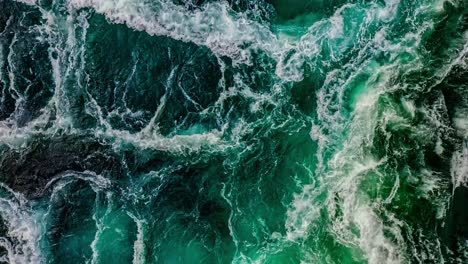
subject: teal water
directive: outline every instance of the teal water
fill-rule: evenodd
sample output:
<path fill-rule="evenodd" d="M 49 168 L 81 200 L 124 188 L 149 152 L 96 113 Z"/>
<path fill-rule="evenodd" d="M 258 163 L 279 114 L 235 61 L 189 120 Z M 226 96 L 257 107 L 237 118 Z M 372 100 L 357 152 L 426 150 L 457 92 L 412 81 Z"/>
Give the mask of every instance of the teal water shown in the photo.
<path fill-rule="evenodd" d="M 460 0 L 69 0 L 0 0 L 0 263 L 402 263 L 468 263 L 468 29 L 468 3 Z"/>

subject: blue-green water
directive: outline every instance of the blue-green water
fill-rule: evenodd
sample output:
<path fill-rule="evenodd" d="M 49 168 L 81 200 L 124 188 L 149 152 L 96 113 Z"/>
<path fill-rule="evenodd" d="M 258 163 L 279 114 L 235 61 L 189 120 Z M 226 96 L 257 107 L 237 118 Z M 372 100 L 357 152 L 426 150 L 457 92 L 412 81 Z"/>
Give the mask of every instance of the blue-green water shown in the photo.
<path fill-rule="evenodd" d="M 468 34 L 468 4 L 464 0 L 73 0 L 0 0 L 0 263 L 437 263 L 468 263 Z"/>

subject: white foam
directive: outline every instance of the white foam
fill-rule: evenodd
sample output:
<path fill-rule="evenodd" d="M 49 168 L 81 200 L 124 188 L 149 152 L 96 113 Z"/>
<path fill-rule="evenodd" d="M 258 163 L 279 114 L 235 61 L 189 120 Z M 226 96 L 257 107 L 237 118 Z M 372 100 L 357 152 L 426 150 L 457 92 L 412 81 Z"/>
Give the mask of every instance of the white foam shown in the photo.
<path fill-rule="evenodd" d="M 285 225 L 287 231 L 286 238 L 289 240 L 294 241 L 302 239 L 308 236 L 310 234 L 308 232 L 310 227 L 313 223 L 320 215 L 320 210 L 321 206 L 314 202 L 313 202 L 321 191 L 314 185 L 306 185 L 303 190 L 301 194 L 296 194 L 290 208 L 288 209 L 287 214 L 287 219 Z"/>
<path fill-rule="evenodd" d="M 314 57 L 318 55 L 322 41 L 335 39 L 352 38 L 355 32 L 346 32 L 352 34 L 344 35 L 344 22 L 343 11 L 357 7 L 352 4 L 346 4 L 339 8 L 332 17 L 320 21 L 311 26 L 306 34 L 297 40 L 290 39 L 275 35 L 267 26 L 249 19 L 246 14 L 233 12 L 226 2 L 207 2 L 200 9 L 188 10 L 182 6 L 176 5 L 169 1 L 147 2 L 124 0 L 68 0 L 69 10 L 85 8 L 92 8 L 98 13 L 105 15 L 112 22 L 125 24 L 129 27 L 140 31 L 144 31 L 151 35 L 167 36 L 174 39 L 206 46 L 217 56 L 226 56 L 232 58 L 235 64 L 240 63 L 250 64 L 252 52 L 261 51 L 278 62 L 276 72 L 279 77 L 286 81 L 300 81 L 303 77 L 303 64 L 306 58 Z M 348 40 L 333 49 L 333 53 L 342 53 L 349 44 Z M 377 9 L 369 11 L 375 13 Z M 290 57 L 291 52 L 296 53 Z"/>
<path fill-rule="evenodd" d="M 44 261 L 39 248 L 38 241 L 42 233 L 42 226 L 34 212 L 28 208 L 26 199 L 20 194 L 15 192 L 2 183 L 1 185 L 2 191 L 7 193 L 2 194 L 0 198 L 0 215 L 7 229 L 7 237 L 0 237 L 0 247 L 4 248 L 8 254 L 2 257 L 11 264 L 15 263 L 19 264 L 26 263 L 43 263 Z M 14 241 L 10 241 L 11 237 Z"/>
<path fill-rule="evenodd" d="M 392 66 L 369 70 L 365 66 L 370 62 L 359 56 L 353 62 L 327 74 L 327 80 L 318 95 L 318 117 L 324 127 L 313 126 L 310 134 L 312 138 L 319 141 L 319 172 L 323 172 L 323 166 L 329 165 L 332 171 L 329 175 L 318 174 L 313 176 L 329 181 L 330 195 L 327 205 L 330 213 L 339 206 L 344 210 L 344 216 L 333 220 L 335 235 L 339 241 L 352 247 L 357 245 L 366 255 L 370 263 L 394 263 L 403 262 L 402 256 L 398 254 L 400 242 L 391 241 L 384 234 L 390 227 L 393 234 L 399 234 L 398 226 L 385 226 L 376 212 L 375 204 L 357 190 L 362 179 L 367 172 L 375 170 L 383 161 L 370 160 L 361 149 L 372 141 L 376 120 L 376 105 L 381 94 L 392 88 L 389 80 L 395 70 Z M 339 9 L 331 18 L 315 23 L 298 42 L 279 39 L 264 26 L 248 19 L 241 14 L 234 14 L 224 2 L 205 4 L 201 10 L 190 11 L 166 1 L 154 3 L 126 0 L 68 0 L 70 10 L 89 7 L 116 23 L 123 23 L 132 28 L 144 31 L 152 35 L 162 35 L 208 47 L 217 56 L 228 56 L 238 63 L 250 63 L 252 51 L 262 50 L 278 62 L 276 74 L 285 81 L 302 81 L 304 61 L 318 55 L 323 41 L 329 42 L 351 36 L 356 32 L 346 32 L 343 27 L 344 20 L 343 15 L 344 9 L 354 7 L 350 5 Z M 97 136 L 110 137 L 145 148 L 154 148 L 179 153 L 221 143 L 223 131 L 217 130 L 195 135 L 178 135 L 171 137 L 162 137 L 153 127 L 158 115 L 150 123 L 152 128 L 138 133 L 116 130 L 110 126 L 96 101 L 92 99 L 87 106 L 87 111 L 99 120 L 101 127 L 95 131 Z M 288 240 L 300 240 L 307 236 L 310 227 L 317 218 L 322 205 L 315 202 L 318 190 L 314 185 L 307 185 L 294 199 L 287 212 L 286 228 Z M 335 109 L 343 109 L 343 94 L 347 85 L 361 72 L 370 72 L 374 77 L 368 85 L 369 90 L 358 97 L 351 122 L 342 124 L 344 117 Z M 421 31 L 405 35 L 400 43 L 392 43 L 386 39 L 385 27 L 374 36 L 374 42 L 363 48 L 360 54 L 381 50 L 395 54 L 402 52 L 416 53 L 413 48 L 420 39 Z M 270 96 L 257 93 L 237 82 L 235 87 L 225 89 L 217 103 L 234 94 L 240 94 L 255 101 L 251 106 L 251 111 L 258 111 L 260 103 L 272 101 Z M 386 7 L 367 10 L 369 16 L 375 16 L 385 23 L 394 17 L 399 1 L 387 0 Z M 455 183 L 465 181 L 466 171 L 454 171 L 461 167 L 465 168 L 466 155 L 454 155 L 452 169 Z M 328 164 L 324 164 L 322 153 L 329 147 L 341 147 Z M 346 129 L 348 139 L 342 144 L 323 132 L 327 129 L 338 135 Z M 137 222 L 138 235 L 134 245 L 134 260 L 140 260 L 140 242 L 143 236 Z M 332 58 L 336 58 L 348 47 L 344 40 L 341 45 L 336 44 Z M 56 89 L 62 85 L 60 67 L 57 60 Z M 386 202 L 390 204 L 399 186 L 398 178 Z M 394 112 L 386 112 L 384 118 L 404 122 Z M 236 134 L 242 134 L 246 126 L 241 120 L 236 128 Z M 410 115 L 414 116 L 414 104 L 403 105 Z M 232 213 L 228 225 L 235 243 L 239 247 L 231 224 Z M 339 194 L 341 205 L 334 201 L 334 194 Z M 359 229 L 359 235 L 350 231 L 355 225 Z M 375 43 L 375 50 L 368 48 Z M 461 120 L 459 127 L 466 127 Z M 242 259 L 250 259 L 241 253 Z M 355 72 L 344 72 L 350 69 Z"/>
<path fill-rule="evenodd" d="M 96 226 L 96 231 L 95 236 L 90 246 L 92 251 L 92 255 L 91 264 L 96 264 L 100 263 L 99 258 L 100 257 L 98 247 L 97 247 L 100 238 L 103 233 L 108 227 L 106 227 L 105 222 L 104 222 L 107 215 L 111 212 L 113 204 L 112 203 L 112 195 L 111 191 L 106 193 L 107 206 L 106 210 L 102 216 L 99 216 L 96 214 L 100 211 L 96 209 L 92 217 L 95 222 Z M 96 194 L 96 201 L 95 203 L 97 208 L 99 208 L 100 200 L 99 202 L 100 196 Z M 97 192 L 97 190 L 94 191 Z"/>
<path fill-rule="evenodd" d="M 338 241 L 352 248 L 358 248 L 363 252 L 369 263 L 400 263 L 406 261 L 402 248 L 408 246 L 402 236 L 402 222 L 384 209 L 383 204 L 392 202 L 398 191 L 401 179 L 399 175 L 395 175 L 393 186 L 388 196 L 371 200 L 359 184 L 369 177 L 389 177 L 379 172 L 379 167 L 386 163 L 385 159 L 375 162 L 365 149 L 373 144 L 375 130 L 379 121 L 392 123 L 403 128 L 411 128 L 411 121 L 419 110 L 410 99 L 402 99 L 402 106 L 409 118 L 395 109 L 390 108 L 379 114 L 377 110 L 379 99 L 383 94 L 393 90 L 407 88 L 395 86 L 392 78 L 399 68 L 398 54 L 409 52 L 415 54 L 424 30 L 431 27 L 430 23 L 423 23 L 416 33 L 406 34 L 398 43 L 387 41 L 386 36 L 386 28 L 382 28 L 374 37 L 374 45 L 364 47 L 366 54 L 385 52 L 391 56 L 393 63 L 382 66 L 369 60 L 354 60 L 360 64 L 343 66 L 344 70 L 329 71 L 323 87 L 319 90 L 317 111 L 321 126 L 312 126 L 310 137 L 319 142 L 320 152 L 340 147 L 327 164 L 329 173 L 321 175 L 322 170 L 317 170 L 315 177 L 323 177 L 323 183 L 327 184 L 328 193 L 327 208 L 332 225 L 330 229 Z M 341 109 L 343 104 L 343 91 L 358 74 L 363 72 L 371 75 L 366 84 L 366 89 L 358 94 L 350 120 L 345 120 L 336 109 Z M 427 199 L 440 185 L 437 175 L 422 175 L 424 180 L 419 188 Z M 391 10 L 381 13 L 383 21 L 389 19 L 397 8 L 397 1 L 387 5 Z M 346 133 L 348 139 L 343 142 L 336 141 L 332 136 L 341 132 Z M 416 58 L 412 67 L 423 67 Z M 323 159 L 322 154 L 317 153 L 319 161 Z M 299 221 L 296 226 L 299 231 L 302 225 Z M 382 213 L 386 216 L 385 224 L 381 217 Z M 438 152 L 442 153 L 443 149 L 439 146 Z M 313 200 L 309 200 L 309 204 L 314 204 Z M 445 124 L 438 123 L 439 128 Z M 351 73 L 344 72 L 351 69 Z M 300 232 L 299 236 L 307 232 Z M 324 134 L 327 130 L 332 132 Z"/>
<path fill-rule="evenodd" d="M 394 18 L 398 9 L 398 8 L 400 1 L 401 0 L 385 0 L 385 8 L 380 9 L 378 13 L 378 16 L 381 20 L 389 22 L 393 17 Z"/>
<path fill-rule="evenodd" d="M 412 118 L 414 118 L 416 114 L 416 106 L 415 106 L 413 101 L 403 98 L 401 98 L 401 102 L 403 107 L 406 111 L 406 112 L 410 114 Z"/>
<path fill-rule="evenodd" d="M 420 182 L 418 186 L 418 190 L 421 191 L 421 196 L 426 199 L 430 200 L 433 194 L 439 189 L 440 189 L 441 184 L 441 180 L 440 175 L 432 171 L 425 169 L 421 169 L 419 177 L 421 182 Z"/>
<path fill-rule="evenodd" d="M 137 237 L 135 241 L 134 240 L 134 245 L 133 264 L 141 264 L 145 263 L 144 242 L 144 226 L 146 225 L 146 221 L 138 219 L 137 217 L 130 213 L 127 214 L 134 220 L 134 221 L 137 226 Z"/>
<path fill-rule="evenodd" d="M 171 88 L 173 81 L 175 72 L 177 71 L 179 67 L 175 66 L 176 67 L 173 67 L 166 82 L 165 89 L 166 90 L 164 94 L 160 99 L 160 101 L 154 115 L 148 124 L 141 132 L 143 134 L 148 135 L 152 132 L 155 127 L 155 123 L 159 118 L 164 109 L 171 92 Z"/>
<path fill-rule="evenodd" d="M 366 254 L 368 259 L 368 262 L 372 264 L 389 263 L 403 263 L 402 254 L 399 247 L 388 240 L 388 238 L 384 235 L 384 231 L 387 227 L 383 224 L 381 219 L 374 213 L 373 209 L 367 206 L 360 206 L 353 211 L 353 221 L 358 227 L 360 231 L 359 244 Z"/>
<path fill-rule="evenodd" d="M 455 152 L 454 153 L 452 157 L 450 171 L 451 171 L 452 181 L 453 187 L 454 189 L 459 186 L 467 186 L 468 188 L 468 141 L 465 140 L 462 145 L 462 149 Z"/>
<path fill-rule="evenodd" d="M 468 117 L 467 119 L 468 113 L 468 107 L 466 108 L 457 108 L 455 111 L 454 117 L 452 119 L 454 127 L 459 135 L 464 138 L 468 138 Z"/>
<path fill-rule="evenodd" d="M 17 2 L 24 3 L 24 4 L 32 6 L 36 4 L 36 0 L 16 0 Z"/>
<path fill-rule="evenodd" d="M 278 62 L 276 72 L 279 77 L 286 81 L 300 81 L 303 77 L 303 65 L 306 58 L 314 57 L 320 50 L 321 41 L 328 38 L 343 38 L 343 11 L 355 5 L 344 5 L 329 19 L 325 19 L 312 26 L 307 33 L 297 42 L 293 43 L 288 40 L 280 40 L 265 26 L 249 19 L 245 14 L 232 12 L 226 2 L 209 3 L 194 11 L 190 11 L 169 1 L 149 2 L 122 0 L 70 0 L 67 2 L 70 13 L 77 9 L 88 7 L 103 15 L 112 22 L 123 23 L 132 28 L 144 31 L 152 35 L 162 35 L 184 41 L 189 41 L 209 48 L 218 56 L 228 56 L 234 59 L 235 63 L 250 63 L 250 53 L 260 49 Z M 46 22 L 39 31 L 45 35 L 45 41 L 53 44 L 49 50 L 49 57 L 52 65 L 55 87 L 54 96 L 35 125 L 21 130 L 6 127 L 1 129 L 5 139 L 12 142 L 24 140 L 21 136 L 27 138 L 28 134 L 37 132 L 37 126 L 43 127 L 55 115 L 54 128 L 43 133 L 52 133 L 60 128 L 72 133 L 74 125 L 69 113 L 69 101 L 72 96 L 65 91 L 64 83 L 70 73 L 77 68 L 82 69 L 77 72 L 80 89 L 86 89 L 82 84 L 84 61 L 83 52 L 77 52 L 73 50 L 83 50 L 84 46 L 78 47 L 73 16 L 67 16 L 66 21 L 61 21 L 51 13 L 41 9 Z M 216 130 L 196 135 L 184 135 L 167 138 L 158 134 L 155 122 L 158 116 L 157 112 L 145 130 L 137 133 L 113 129 L 99 105 L 88 92 L 88 99 L 85 110 L 99 121 L 100 127 L 95 131 L 96 135 L 114 138 L 146 148 L 153 148 L 176 152 L 192 149 L 199 150 L 202 146 L 219 144 L 223 130 Z M 250 108 L 252 112 L 259 111 L 264 103 L 273 103 L 269 94 L 259 94 L 247 87 L 242 86 L 241 82 L 236 82 L 236 87 L 229 88 L 228 94 L 238 89 L 236 93 L 254 100 Z M 56 24 L 65 24 L 67 38 L 62 45 L 58 34 Z M 78 17 L 78 24 L 82 29 L 82 42 L 85 42 L 87 21 Z M 81 64 L 77 64 L 81 55 Z M 164 105 L 163 99 L 160 109 Z"/>
<path fill-rule="evenodd" d="M 242 62 L 248 62 L 251 51 L 244 49 L 243 45 L 252 45 L 256 48 L 264 50 L 274 50 L 277 43 L 275 43 L 276 37 L 264 26 L 259 23 L 249 20 L 241 14 L 235 16 L 226 3 L 208 3 L 204 5 L 202 10 L 189 11 L 185 8 L 174 4 L 170 1 L 149 2 L 122 0 L 69 0 L 68 4 L 71 9 L 90 7 L 99 13 L 116 23 L 123 23 L 134 29 L 146 32 L 151 35 L 162 35 L 187 42 L 191 42 L 208 47 L 217 55 L 230 57 Z"/>
<path fill-rule="evenodd" d="M 90 171 L 79 172 L 73 171 L 66 171 L 52 178 L 44 187 L 43 191 L 50 189 L 52 189 L 49 201 L 49 206 L 46 212 L 43 214 L 42 219 L 46 221 L 50 215 L 51 205 L 56 198 L 60 196 L 60 194 L 65 187 L 72 183 L 77 179 L 87 182 L 93 191 L 97 194 L 100 192 L 105 192 L 107 203 L 107 208 L 102 216 L 97 215 L 99 211 L 100 202 L 99 200 L 101 196 L 96 195 L 96 209 L 92 217 L 96 224 L 96 232 L 93 240 L 90 245 L 92 255 L 90 263 L 99 263 L 99 253 L 97 245 L 102 234 L 106 228 L 104 221 L 106 216 L 110 213 L 113 205 L 112 202 L 112 193 L 106 191 L 111 185 L 111 181 L 103 176 L 94 172 Z"/>
<path fill-rule="evenodd" d="M 53 189 L 53 193 L 60 191 L 64 187 L 76 179 L 79 179 L 84 181 L 89 182 L 92 188 L 96 192 L 101 191 L 111 186 L 111 181 L 103 176 L 94 172 L 90 171 L 79 172 L 73 171 L 66 171 L 61 174 L 54 177 L 48 181 L 44 188 L 44 191 L 50 188 L 54 185 Z M 58 182 L 62 182 L 61 184 L 57 184 Z"/>

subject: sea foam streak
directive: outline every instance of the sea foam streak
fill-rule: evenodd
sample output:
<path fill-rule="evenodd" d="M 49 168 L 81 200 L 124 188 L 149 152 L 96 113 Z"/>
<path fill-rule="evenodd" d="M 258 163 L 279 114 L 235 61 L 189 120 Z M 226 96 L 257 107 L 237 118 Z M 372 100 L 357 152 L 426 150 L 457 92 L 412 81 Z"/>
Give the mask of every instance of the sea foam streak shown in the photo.
<path fill-rule="evenodd" d="M 160 234 L 153 233 L 160 221 L 168 226 L 167 234 L 176 237 L 179 225 L 183 227 L 181 237 L 192 236 L 190 257 L 213 254 L 222 262 L 216 251 L 224 242 L 233 262 L 264 262 L 291 255 L 304 262 L 340 261 L 335 246 L 343 247 L 352 260 L 373 263 L 401 263 L 413 260 L 440 260 L 440 238 L 425 237 L 425 229 L 406 221 L 404 215 L 394 214 L 406 187 L 411 189 L 407 196 L 419 201 L 404 201 L 410 212 L 421 200 L 437 209 L 437 220 L 447 215 L 447 196 L 440 195 L 448 185 L 441 172 L 426 166 L 426 152 L 440 159 L 451 149 L 446 143 L 452 125 L 463 143 L 453 151 L 450 166 L 453 189 L 467 184 L 468 159 L 466 105 L 458 104 L 450 121 L 447 117 L 449 111 L 442 92 L 437 93 L 438 99 L 419 102 L 417 97 L 441 84 L 457 66 L 466 69 L 467 33 L 463 47 L 429 77 L 427 84 L 418 79 L 428 63 L 424 43 L 437 25 L 430 17 L 445 11 L 443 1 L 428 2 L 408 10 L 410 16 L 401 20 L 406 7 L 397 0 L 343 3 L 309 26 L 300 36 L 290 37 L 274 32 L 265 21 L 251 19 L 247 14 L 233 11 L 226 1 L 210 1 L 194 9 L 168 1 L 94 0 L 66 0 L 66 8 L 58 12 L 45 10 L 36 2 L 44 20 L 35 29 L 41 33 L 37 38 L 48 45 L 54 94 L 37 118 L 25 125 L 18 125 L 17 118 L 24 99 L 15 84 L 21 77 L 15 75 L 13 55 L 19 42 L 15 35 L 6 48 L 0 44 L 0 60 L 8 63 L 0 72 L 0 80 L 16 97 L 15 113 L 0 122 L 0 140 L 6 147 L 20 149 L 34 139 L 28 135 L 83 135 L 97 140 L 96 145 L 109 146 L 110 156 L 116 153 L 125 173 L 118 175 L 68 171 L 51 178 L 44 188 L 51 191 L 50 204 L 72 183 L 83 180 L 96 193 L 106 192 L 106 200 L 112 198 L 120 209 L 135 206 L 133 193 L 144 197 L 136 209 L 154 216 L 169 209 L 170 217 L 154 221 L 126 212 L 134 229 L 131 262 L 142 263 L 163 253 L 150 239 L 158 239 Z M 212 108 L 204 109 L 181 86 L 182 98 L 195 105 L 199 115 L 210 114 L 227 116 L 216 128 L 205 132 L 197 120 L 185 131 L 175 131 L 167 137 L 159 133 L 161 114 L 168 109 L 180 64 L 171 65 L 166 80 L 161 81 L 162 95 L 154 100 L 155 110 L 136 133 L 112 126 L 110 114 L 120 115 L 120 110 L 110 113 L 92 90 L 101 88 L 88 85 L 86 46 L 89 28 L 88 15 L 94 12 L 103 16 L 111 23 L 118 23 L 153 36 L 162 36 L 206 47 L 217 57 L 222 77 L 218 82 L 219 96 Z M 42 262 L 38 246 L 42 231 L 35 221 L 36 215 L 22 196 L 4 186 L 6 196 L 0 198 L 0 214 L 7 224 L 8 236 L 0 239 L 0 244 L 9 253 L 3 258 L 10 262 Z M 284 161 L 295 155 L 296 132 L 288 127 L 298 115 L 310 129 L 310 137 L 317 145 L 316 164 L 305 164 L 305 184 Z M 96 263 L 103 261 L 105 230 L 115 208 L 108 203 L 101 211 L 91 213 L 96 232 L 92 236 L 90 262 Z M 91 128 L 80 129 L 81 117 L 74 120 L 76 95 L 83 95 L 85 113 L 97 124 Z M 255 65 L 258 55 L 276 63 L 270 73 L 260 67 L 259 84 L 249 79 L 254 74 L 243 67 Z M 153 184 L 152 179 L 141 176 L 152 170 L 161 171 L 167 184 Z M 183 257 L 176 245 L 168 244 L 161 248 L 169 248 L 174 256 Z M 317 100 L 311 113 L 302 109 L 311 100 Z M 295 187 L 278 184 L 294 177 Z M 269 198 L 279 205 L 274 211 L 265 201 Z M 428 248 L 423 251 L 412 240 L 418 235 L 419 243 Z M 275 213 L 270 217 L 258 217 L 270 209 Z M 409 165 L 409 158 L 419 166 L 418 171 Z M 199 230 L 191 229 L 187 223 L 203 226 Z M 187 156 L 209 150 L 191 160 Z M 402 135 L 401 145 L 395 146 L 395 139 Z M 160 168 L 167 165 L 175 169 L 166 171 Z M 409 31 L 399 28 L 400 24 L 408 25 Z M 209 242 L 198 250 L 197 243 Z M 245 109 L 235 110 L 237 102 Z M 52 214 L 50 207 L 44 220 Z M 295 193 L 283 193 L 283 188 Z"/>
<path fill-rule="evenodd" d="M 38 245 L 42 232 L 42 226 L 37 215 L 32 209 L 28 208 L 27 200 L 22 196 L 24 195 L 15 192 L 2 183 L 0 187 L 2 193 L 0 197 L 0 216 L 7 228 L 7 237 L 0 237 L 0 247 L 6 250 L 7 254 L 1 257 L 2 260 L 9 263 L 43 263 L 44 260 Z"/>

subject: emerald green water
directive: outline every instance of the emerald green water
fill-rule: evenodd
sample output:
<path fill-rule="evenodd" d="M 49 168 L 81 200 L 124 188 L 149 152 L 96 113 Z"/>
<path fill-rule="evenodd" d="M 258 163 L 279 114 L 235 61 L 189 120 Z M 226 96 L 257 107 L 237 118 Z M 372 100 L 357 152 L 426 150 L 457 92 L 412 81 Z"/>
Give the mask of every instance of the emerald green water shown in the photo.
<path fill-rule="evenodd" d="M 0 0 L 0 263 L 386 263 L 468 263 L 468 51 L 468 3 L 460 0 L 37 0 Z"/>

